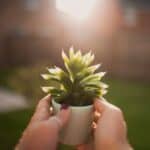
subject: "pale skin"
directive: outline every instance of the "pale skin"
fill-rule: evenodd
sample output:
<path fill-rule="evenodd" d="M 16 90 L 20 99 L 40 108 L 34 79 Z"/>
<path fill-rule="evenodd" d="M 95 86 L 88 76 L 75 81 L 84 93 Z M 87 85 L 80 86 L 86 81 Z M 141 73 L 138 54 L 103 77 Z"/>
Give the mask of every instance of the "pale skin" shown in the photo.
<path fill-rule="evenodd" d="M 48 95 L 40 101 L 32 118 L 29 124 L 25 130 L 17 146 L 16 145 L 16 150 L 56 150 L 59 138 L 59 132 L 66 124 L 70 116 L 71 110 L 68 108 L 61 109 L 61 111 L 55 116 L 53 116 L 49 109 L 50 107 L 50 102 L 51 98 L 50 95 Z M 101 100 L 101 101 L 97 99 L 94 104 L 94 108 L 97 113 L 94 113 L 95 115 L 96 126 L 93 131 L 93 139 L 88 143 L 90 144 L 84 144 L 80 146 L 76 146 L 78 150 L 131 150 L 131 148 L 129 144 L 128 145 L 127 135 L 127 131 L 126 126 L 122 112 L 119 108 L 111 104 L 106 101 Z M 58 118 L 59 122 L 54 119 Z M 99 113 L 101 114 L 99 117 Z"/>

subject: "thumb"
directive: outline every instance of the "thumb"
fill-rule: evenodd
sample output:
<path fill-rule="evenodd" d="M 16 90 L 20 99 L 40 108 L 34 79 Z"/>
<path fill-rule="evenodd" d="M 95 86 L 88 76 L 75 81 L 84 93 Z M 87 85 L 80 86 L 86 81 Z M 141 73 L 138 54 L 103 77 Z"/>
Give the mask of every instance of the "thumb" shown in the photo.
<path fill-rule="evenodd" d="M 49 123 L 54 125 L 58 127 L 58 131 L 59 130 L 64 127 L 67 123 L 69 119 L 70 113 L 70 109 L 69 108 L 65 109 L 67 108 L 63 109 L 62 109 L 54 116 L 50 117 L 50 119 L 48 121 Z"/>
<path fill-rule="evenodd" d="M 94 102 L 94 106 L 95 108 L 98 112 L 103 114 L 104 112 L 108 112 L 109 110 L 109 112 L 113 110 L 118 110 L 118 108 L 114 105 L 112 105 L 112 104 L 108 102 L 103 98 L 104 99 L 99 100 L 101 99 L 96 99 Z"/>
<path fill-rule="evenodd" d="M 56 118 L 58 118 L 61 122 L 61 127 L 64 127 L 68 121 L 70 116 L 70 109 L 68 108 L 66 109 L 61 109 L 60 112 L 57 113 Z"/>

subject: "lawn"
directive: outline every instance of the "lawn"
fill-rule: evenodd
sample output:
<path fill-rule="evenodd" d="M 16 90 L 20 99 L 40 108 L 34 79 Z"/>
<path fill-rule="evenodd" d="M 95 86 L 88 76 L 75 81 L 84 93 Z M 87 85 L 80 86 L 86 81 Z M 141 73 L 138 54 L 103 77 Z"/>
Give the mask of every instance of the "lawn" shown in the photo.
<path fill-rule="evenodd" d="M 150 137 L 149 133 L 150 121 L 150 85 L 147 83 L 140 83 L 133 81 L 128 82 L 128 81 L 117 80 L 113 79 L 108 79 L 110 80 L 105 81 L 110 85 L 109 92 L 106 97 L 109 101 L 118 106 L 124 111 L 126 122 L 127 120 L 128 128 L 128 134 L 130 142 L 136 150 L 150 150 L 150 146 L 149 141 Z M 26 126 L 33 112 L 33 109 L 27 109 L 25 110 L 19 111 L 0 114 L 0 149 L 3 150 L 8 150 L 13 149 L 14 146 L 20 137 L 23 130 Z M 72 149 L 62 146 L 58 149 L 65 150 L 67 150 Z"/>

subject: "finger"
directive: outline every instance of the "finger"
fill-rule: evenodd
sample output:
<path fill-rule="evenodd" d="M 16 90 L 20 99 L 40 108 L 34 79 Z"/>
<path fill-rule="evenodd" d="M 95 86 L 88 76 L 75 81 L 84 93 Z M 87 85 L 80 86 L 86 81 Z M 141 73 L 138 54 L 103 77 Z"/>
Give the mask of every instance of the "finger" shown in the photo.
<path fill-rule="evenodd" d="M 36 111 L 40 111 L 40 109 L 44 107 L 49 109 L 50 105 L 50 102 L 51 98 L 49 93 L 48 95 L 41 99 L 38 104 L 36 108 Z"/>
<path fill-rule="evenodd" d="M 57 113 L 58 119 L 59 117 L 62 122 L 62 127 L 65 126 L 69 119 L 70 113 L 70 109 L 68 108 L 66 109 L 62 109 L 58 114 Z"/>
<path fill-rule="evenodd" d="M 94 107 L 99 113 L 103 113 L 104 111 L 113 110 L 117 109 L 117 107 L 115 106 L 103 99 L 102 100 L 98 99 L 97 98 L 94 102 Z"/>
<path fill-rule="evenodd" d="M 100 114 L 97 110 L 95 111 L 94 112 L 93 121 L 96 122 L 100 119 L 101 115 L 101 112 Z"/>
<path fill-rule="evenodd" d="M 100 99 L 96 99 L 94 102 L 94 106 L 95 110 L 99 112 L 99 113 L 103 112 L 105 108 L 105 104 L 102 103 Z"/>
<path fill-rule="evenodd" d="M 113 105 L 110 103 L 106 101 L 100 100 L 102 101 L 98 100 L 95 100 L 94 106 L 97 111 L 101 113 L 101 116 L 99 120 L 98 121 L 102 120 L 102 118 L 107 118 L 108 120 L 108 118 L 112 120 L 117 120 L 117 122 L 120 121 L 120 122 L 124 121 L 123 113 L 122 113 L 121 109 L 114 105 Z"/>
<path fill-rule="evenodd" d="M 36 110 L 31 120 L 31 122 L 42 121 L 43 120 L 47 120 L 49 118 L 50 114 L 50 99 L 51 101 L 50 95 L 47 95 L 47 96 L 40 100 L 36 108 Z"/>
<path fill-rule="evenodd" d="M 97 127 L 97 123 L 96 122 L 92 122 L 92 131 L 94 131 Z"/>
<path fill-rule="evenodd" d="M 68 108 L 64 109 L 61 110 L 61 111 L 56 114 L 58 115 L 49 118 L 49 122 L 50 124 L 54 124 L 57 125 L 58 129 L 59 130 L 66 125 L 69 120 L 70 112 L 71 110 Z"/>

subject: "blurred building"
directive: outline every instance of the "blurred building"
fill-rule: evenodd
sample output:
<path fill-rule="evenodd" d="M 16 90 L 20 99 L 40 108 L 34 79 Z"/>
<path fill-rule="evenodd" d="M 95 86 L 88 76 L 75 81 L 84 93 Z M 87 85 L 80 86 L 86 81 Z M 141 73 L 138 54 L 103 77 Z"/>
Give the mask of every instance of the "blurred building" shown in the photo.
<path fill-rule="evenodd" d="M 0 5 L 0 68 L 7 68 L 14 67 L 20 65 L 27 65 L 35 63 L 39 63 L 41 61 L 48 61 L 60 64 L 60 53 L 62 47 L 66 48 L 73 44 L 77 47 L 85 48 L 91 48 L 95 50 L 97 61 L 101 61 L 103 63 L 105 70 L 108 70 L 111 74 L 123 77 L 144 78 L 150 79 L 150 9 L 146 7 L 139 7 L 142 5 L 136 5 L 137 3 L 127 6 L 124 10 L 124 22 L 120 31 L 115 37 L 111 38 L 101 36 L 98 32 L 90 33 L 93 31 L 86 26 L 81 27 L 81 25 L 74 22 L 67 23 L 68 19 L 66 16 L 56 10 L 55 0 L 12 0 L 14 1 L 6 0 L 1 0 Z M 73 30 L 75 34 L 70 34 Z"/>
<path fill-rule="evenodd" d="M 5 68 L 11 66 L 31 64 L 32 63 L 41 61 L 43 59 L 49 59 L 49 58 L 53 59 L 53 57 L 49 57 L 49 55 L 53 55 L 53 51 L 57 50 L 57 45 L 60 45 L 64 35 L 64 31 L 63 27 L 59 22 L 57 15 L 57 12 L 55 8 L 55 0 L 12 0 L 14 1 L 6 0 L 2 0 L 0 6 L 0 66 Z"/>
<path fill-rule="evenodd" d="M 118 35 L 116 47 L 118 47 L 114 49 L 114 63 L 113 61 L 114 66 L 113 70 L 114 74 L 117 74 L 121 76 L 128 77 L 139 78 L 146 79 L 150 79 L 150 27 L 150 8 L 146 5 L 138 5 L 138 3 L 134 5 L 133 4 L 128 6 L 125 10 L 124 14 L 124 19 L 125 21 L 121 30 L 120 34 Z"/>

